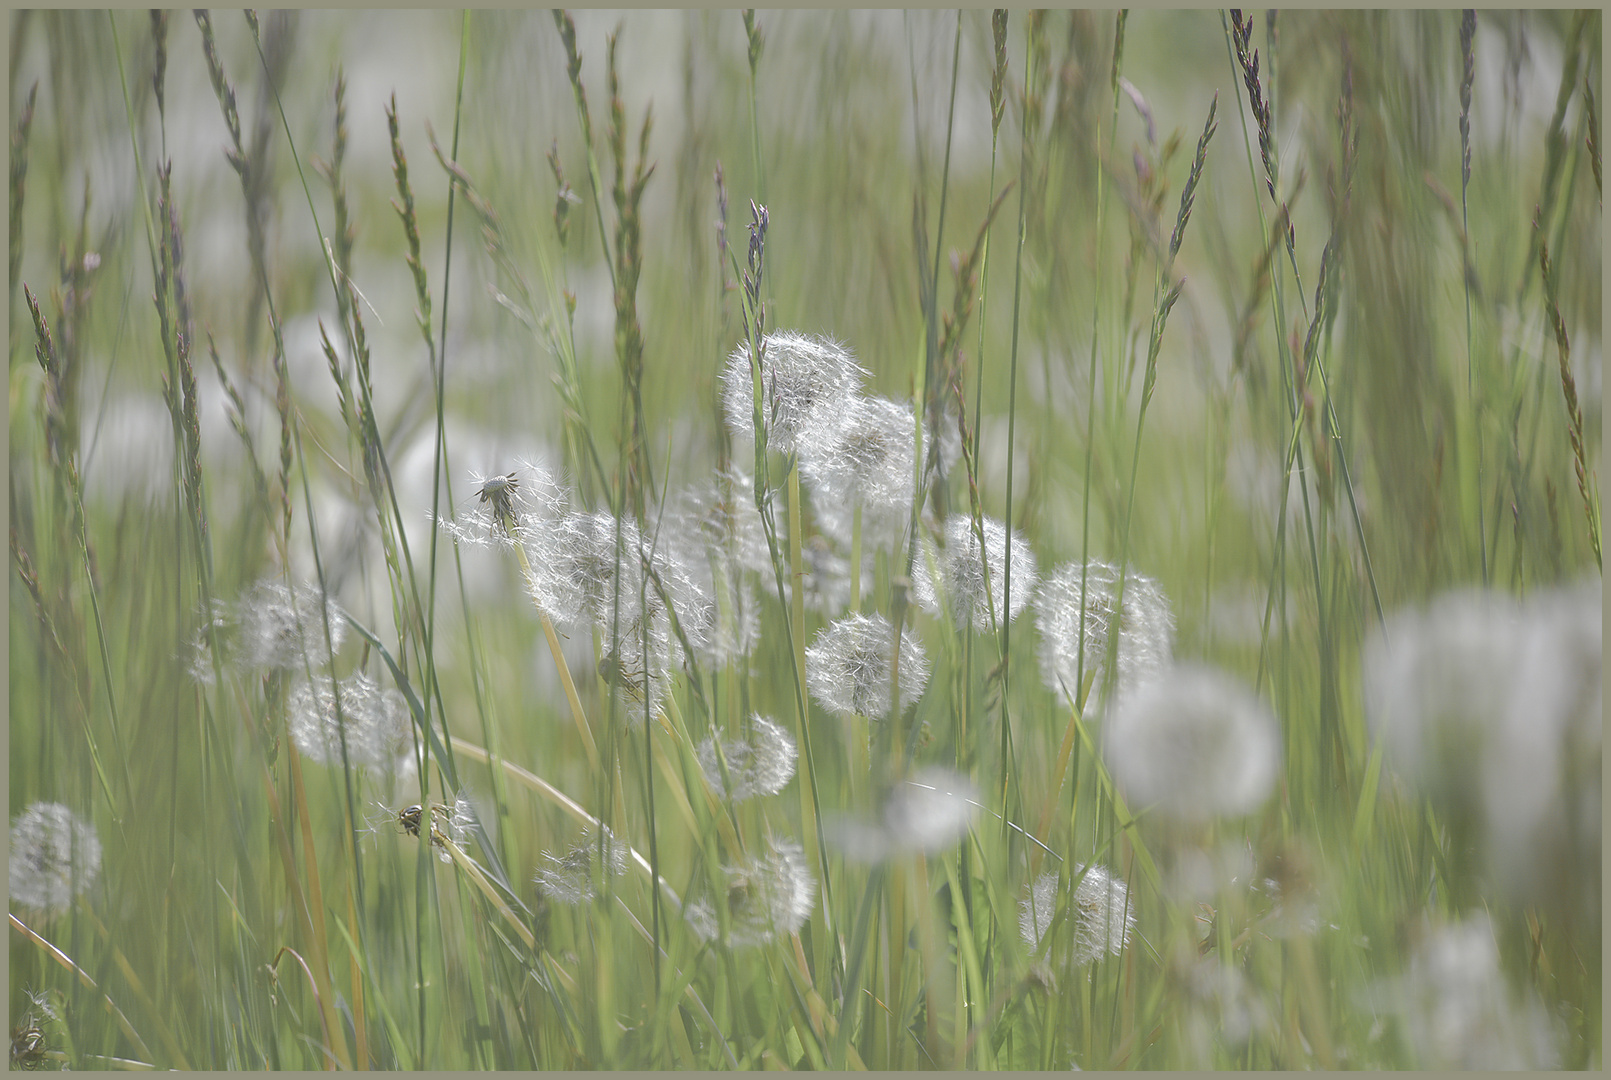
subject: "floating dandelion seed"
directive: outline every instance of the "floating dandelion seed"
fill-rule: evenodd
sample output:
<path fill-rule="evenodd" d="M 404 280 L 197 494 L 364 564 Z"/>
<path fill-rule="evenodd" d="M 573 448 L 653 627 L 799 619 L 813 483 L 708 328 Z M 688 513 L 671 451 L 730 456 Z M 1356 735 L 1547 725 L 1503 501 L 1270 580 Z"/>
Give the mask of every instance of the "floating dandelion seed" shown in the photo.
<path fill-rule="evenodd" d="M 810 916 L 816 885 L 800 845 L 790 840 L 775 842 L 768 840 L 769 853 L 735 866 L 723 867 L 728 921 L 728 944 L 734 947 L 758 946 L 798 931 Z M 720 919 L 711 899 L 698 899 L 684 906 L 684 915 L 696 935 L 707 942 L 719 938 Z"/>
<path fill-rule="evenodd" d="M 859 392 L 865 374 L 846 349 L 832 342 L 789 331 L 777 331 L 763 338 L 762 363 L 762 419 L 766 426 L 768 447 L 784 455 L 793 454 L 800 445 L 814 442 L 827 432 L 845 403 Z M 722 396 L 728 426 L 735 437 L 753 437 L 754 391 L 749 342 L 743 341 L 730 356 L 722 374 Z"/>
<path fill-rule="evenodd" d="M 312 585 L 300 586 L 293 590 L 277 580 L 258 582 L 237 604 L 238 636 L 236 654 L 243 666 L 273 670 L 300 670 L 324 666 L 345 641 L 346 623 L 343 610 Z"/>
<path fill-rule="evenodd" d="M 89 888 L 100 870 L 102 849 L 94 828 L 76 817 L 66 806 L 57 803 L 41 802 L 30 805 L 13 823 L 10 835 L 10 895 L 12 900 L 25 907 L 53 914 L 66 910 L 74 898 Z"/>
<path fill-rule="evenodd" d="M 862 509 L 862 550 L 899 550 L 911 518 L 914 480 L 914 426 L 912 405 L 883 398 L 851 398 L 825 437 L 799 446 L 800 474 L 810 492 L 817 522 L 824 532 L 847 549 L 852 545 L 855 509 Z"/>
<path fill-rule="evenodd" d="M 622 876 L 627 870 L 628 848 L 618 840 L 607 826 L 601 826 L 602 842 L 592 827 L 585 830 L 580 840 L 561 855 L 557 856 L 547 851 L 542 852 L 542 864 L 535 873 L 534 882 L 538 890 L 550 900 L 575 906 L 591 901 L 595 895 L 593 868 L 595 859 L 599 860 L 601 875 Z"/>
<path fill-rule="evenodd" d="M 1117 698 L 1122 698 L 1163 674 L 1172 658 L 1174 621 L 1168 602 L 1155 580 L 1132 571 L 1125 574 L 1123 612 L 1117 611 L 1119 568 L 1102 562 L 1066 564 L 1043 580 L 1035 598 L 1040 639 L 1038 657 L 1044 684 L 1055 694 L 1079 697 L 1082 661 L 1085 676 L 1096 676 L 1087 704 L 1100 700 L 1108 648 L 1117 635 Z M 1081 644 L 1082 613 L 1084 622 L 1083 650 Z"/>
<path fill-rule="evenodd" d="M 1159 814 L 1180 822 L 1195 823 L 1223 816 L 1240 816 L 1258 808 L 1273 787 L 1280 761 L 1280 725 L 1261 700 L 1238 681 L 1215 669 L 1183 664 L 1121 702 L 1104 731 L 1103 751 L 1112 775 L 1133 809 L 1151 806 Z"/>
<path fill-rule="evenodd" d="M 970 517 L 954 514 L 946 523 L 946 548 L 936 552 L 926 538 L 913 567 L 912 601 L 931 614 L 940 614 L 942 597 L 947 600 L 956 624 L 970 624 L 977 630 L 990 630 L 995 621 L 1016 619 L 1033 594 L 1036 583 L 1036 558 L 1026 542 L 1014 530 L 1009 546 L 1007 529 L 1001 522 L 988 518 L 981 519 L 986 558 L 981 557 L 979 540 Z M 1011 611 L 1006 611 L 1007 563 L 1009 547 L 1011 562 Z M 931 557 L 940 578 L 937 584 L 929 566 Z M 986 562 L 988 562 L 988 593 L 986 587 Z"/>
<path fill-rule="evenodd" d="M 831 836 L 846 858 L 861 862 L 876 862 L 911 854 L 934 855 L 957 844 L 966 834 L 979 808 L 978 792 L 968 778 L 945 768 L 930 767 L 919 770 L 888 793 L 875 823 L 844 819 L 836 822 Z"/>
<path fill-rule="evenodd" d="M 1131 909 L 1126 885 L 1101 866 L 1076 864 L 1071 871 L 1079 883 L 1075 885 L 1067 960 L 1076 967 L 1091 963 L 1106 954 L 1119 955 L 1128 942 L 1136 921 Z M 1020 929 L 1022 938 L 1031 949 L 1038 949 L 1050 929 L 1059 899 L 1058 873 L 1051 871 L 1039 876 L 1020 905 Z"/>
<path fill-rule="evenodd" d="M 361 672 L 337 683 L 323 675 L 293 688 L 287 703 L 291 737 L 304 757 L 319 764 L 340 766 L 343 761 L 343 735 L 345 739 L 345 760 L 352 766 L 384 772 L 406 773 L 413 764 L 412 724 L 407 704 L 398 691 L 383 687 Z"/>
<path fill-rule="evenodd" d="M 797 749 L 793 739 L 782 727 L 757 714 L 751 717 L 749 726 L 740 739 L 721 741 L 721 751 L 732 786 L 730 796 L 735 802 L 781 791 L 796 772 Z M 696 757 L 709 784 L 718 793 L 724 792 L 721 765 L 717 758 L 716 741 L 713 735 L 703 741 L 696 750 Z"/>
<path fill-rule="evenodd" d="M 811 694 L 823 708 L 840 715 L 881 719 L 890 713 L 893 642 L 894 627 L 883 616 L 851 614 L 824 629 L 806 651 L 807 683 Z M 903 713 L 920 698 L 927 683 L 929 668 L 921 646 L 913 633 L 908 629 L 902 631 L 900 649 L 900 702 Z"/>

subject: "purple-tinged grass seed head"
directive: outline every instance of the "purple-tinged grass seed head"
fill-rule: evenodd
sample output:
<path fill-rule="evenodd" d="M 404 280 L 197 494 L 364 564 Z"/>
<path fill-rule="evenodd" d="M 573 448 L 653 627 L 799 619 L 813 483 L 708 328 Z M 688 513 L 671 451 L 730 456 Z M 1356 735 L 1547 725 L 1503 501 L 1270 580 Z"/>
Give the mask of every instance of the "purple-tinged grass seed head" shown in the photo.
<path fill-rule="evenodd" d="M 10 899 L 23 907 L 51 914 L 64 912 L 76 897 L 92 885 L 100 870 L 102 850 L 94 827 L 80 819 L 61 803 L 39 802 L 31 805 L 13 822 L 10 834 Z"/>
<path fill-rule="evenodd" d="M 718 745 L 715 736 L 708 737 L 695 750 L 704 776 L 713 790 L 720 793 L 728 790 L 734 802 L 779 792 L 795 774 L 798 751 L 794 740 L 786 730 L 756 713 L 738 739 L 720 741 L 721 761 L 717 754 Z M 724 762 L 730 789 L 723 784 L 722 767 Z"/>
<path fill-rule="evenodd" d="M 1039 634 L 1038 657 L 1044 685 L 1055 694 L 1078 700 L 1082 666 L 1085 677 L 1094 677 L 1087 707 L 1104 698 L 1103 682 L 1108 649 L 1117 636 L 1116 699 L 1122 699 L 1164 674 L 1173 657 L 1174 619 L 1168 601 L 1155 580 L 1132 571 L 1125 574 L 1122 614 L 1119 608 L 1119 569 L 1096 561 L 1065 564 L 1042 580 L 1035 598 Z"/>
<path fill-rule="evenodd" d="M 1134 813 L 1149 807 L 1159 816 L 1190 825 L 1218 818 L 1242 816 L 1256 809 L 1270 795 L 1280 767 L 1280 727 L 1268 707 L 1241 682 L 1219 670 L 1185 663 L 1121 701 L 1103 731 L 1103 753 L 1112 775 Z"/>
<path fill-rule="evenodd" d="M 1034 593 L 1037 581 L 1036 559 L 1030 547 L 1015 530 L 1009 543 L 1007 527 L 992 518 L 982 518 L 983 553 L 970 516 L 953 514 L 946 523 L 946 548 L 938 552 L 925 540 L 913 565 L 912 601 L 931 614 L 940 614 L 942 601 L 948 602 L 952 617 L 958 625 L 971 624 L 975 630 L 985 631 L 1017 617 Z M 1008 611 L 1007 566 L 1010 551 L 1011 566 L 1011 597 Z M 931 558 L 936 572 L 930 572 Z"/>
<path fill-rule="evenodd" d="M 764 337 L 762 351 L 762 422 L 766 425 L 768 446 L 784 456 L 831 431 L 840 410 L 860 391 L 865 374 L 847 350 L 834 342 L 789 331 L 776 331 Z M 754 391 L 749 342 L 743 341 L 730 356 L 722 374 L 723 404 L 729 429 L 736 438 L 753 437 Z"/>
<path fill-rule="evenodd" d="M 806 652 L 807 687 L 822 708 L 840 715 L 882 719 L 890 714 L 894 627 L 882 615 L 849 615 L 821 631 Z M 929 674 L 927 659 L 915 635 L 908 629 L 902 631 L 900 646 L 900 702 L 902 713 L 922 696 Z"/>

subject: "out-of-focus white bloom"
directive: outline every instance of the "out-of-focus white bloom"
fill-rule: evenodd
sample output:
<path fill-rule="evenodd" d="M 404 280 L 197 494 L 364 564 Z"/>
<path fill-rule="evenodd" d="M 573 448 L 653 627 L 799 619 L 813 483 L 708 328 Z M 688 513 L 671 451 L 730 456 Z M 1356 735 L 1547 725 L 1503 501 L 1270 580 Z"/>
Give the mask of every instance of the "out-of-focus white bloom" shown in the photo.
<path fill-rule="evenodd" d="M 621 876 L 627 871 L 628 849 L 606 826 L 602 826 L 602 837 L 591 828 L 561 856 L 547 851 L 542 852 L 542 863 L 534 874 L 535 885 L 544 896 L 561 903 L 577 905 L 591 901 L 596 894 L 593 869 L 595 860 L 599 861 L 600 875 Z"/>
<path fill-rule="evenodd" d="M 380 686 L 361 671 L 338 683 L 325 676 L 317 676 L 312 683 L 300 683 L 291 691 L 287 704 L 291 737 L 301 753 L 316 764 L 342 766 L 344 737 L 346 760 L 352 767 L 363 767 L 382 772 L 405 773 L 414 764 L 411 720 L 406 702 L 398 691 Z"/>
<path fill-rule="evenodd" d="M 981 557 L 979 539 L 968 515 L 952 515 L 946 523 L 946 546 L 943 552 L 935 552 L 925 537 L 912 567 L 912 599 L 919 607 L 936 615 L 944 598 L 957 625 L 971 623 L 975 630 L 986 630 L 1017 617 L 1034 594 L 1037 582 L 1036 559 L 1031 548 L 1015 531 L 1009 546 L 1007 526 L 991 518 L 982 519 L 985 558 Z M 1010 611 L 1007 607 L 1007 561 L 1010 547 L 1011 584 Z M 929 567 L 931 558 L 938 573 L 938 584 Z"/>
<path fill-rule="evenodd" d="M 806 652 L 808 690 L 823 708 L 840 715 L 882 719 L 890 713 L 894 628 L 883 616 L 851 614 L 822 630 Z M 900 647 L 900 704 L 903 712 L 914 704 L 923 693 L 929 673 L 926 657 L 915 635 L 909 629 L 902 632 Z"/>
<path fill-rule="evenodd" d="M 830 431 L 839 413 L 860 390 L 865 373 L 843 347 L 832 342 L 791 331 L 776 331 L 764 337 L 761 356 L 762 402 L 761 410 L 769 447 L 783 455 L 793 454 L 802 443 L 816 442 Z M 749 342 L 743 340 L 731 354 L 722 374 L 723 403 L 729 430 L 738 438 L 753 437 L 754 391 Z"/>
<path fill-rule="evenodd" d="M 1042 581 L 1035 599 L 1040 637 L 1038 656 L 1044 685 L 1056 695 L 1078 699 L 1083 656 L 1083 674 L 1096 676 L 1086 703 L 1088 711 L 1101 697 L 1108 648 L 1117 635 L 1117 698 L 1121 699 L 1163 674 L 1172 658 L 1174 621 L 1168 602 L 1156 581 L 1132 571 L 1125 573 L 1122 614 L 1118 603 L 1119 569 L 1110 564 L 1095 562 L 1066 564 Z"/>
<path fill-rule="evenodd" d="M 733 947 L 757 946 L 797 932 L 810 916 L 816 885 L 800 845 L 790 840 L 775 842 L 768 840 L 768 853 L 737 866 L 723 867 L 728 923 L 727 943 Z M 700 898 L 685 905 L 684 915 L 696 935 L 707 942 L 720 937 L 720 919 L 713 900 Z"/>
<path fill-rule="evenodd" d="M 13 901 L 25 907 L 53 914 L 66 910 L 75 898 L 92 885 L 100 870 L 102 849 L 93 826 L 80 820 L 64 804 L 39 802 L 31 805 L 13 822 L 10 834 L 10 896 Z"/>
<path fill-rule="evenodd" d="M 343 611 L 333 600 L 327 600 L 316 586 L 308 585 L 291 588 L 273 579 L 260 582 L 241 597 L 236 606 L 237 637 L 235 655 L 244 667 L 295 671 L 324 666 L 344 642 L 347 627 Z"/>
<path fill-rule="evenodd" d="M 846 550 L 852 546 L 855 509 L 862 509 L 862 550 L 899 550 L 910 523 L 914 485 L 914 406 L 887 399 L 853 397 L 824 438 L 799 445 L 800 473 L 810 492 L 818 526 Z"/>
<path fill-rule="evenodd" d="M 1389 987 L 1388 995 L 1401 1017 L 1404 1032 L 1422 1068 L 1444 1069 L 1519 1070 L 1559 1068 L 1560 1031 L 1531 989 L 1523 995 L 1512 994 L 1502 971 L 1491 925 L 1484 914 L 1462 923 L 1428 928 L 1404 975 Z"/>
<path fill-rule="evenodd" d="M 729 795 L 735 802 L 761 795 L 775 794 L 785 786 L 796 772 L 797 750 L 794 739 L 781 727 L 756 713 L 739 739 L 720 741 L 721 754 L 731 786 Z M 708 784 L 718 793 L 727 790 L 723 784 L 722 761 L 718 761 L 715 735 L 703 740 L 695 752 Z"/>
<path fill-rule="evenodd" d="M 898 783 L 885 799 L 878 819 L 871 823 L 844 818 L 834 823 L 831 838 L 847 858 L 861 862 L 875 862 L 913 853 L 933 855 L 957 844 L 966 834 L 979 808 L 978 793 L 969 778 L 943 768 L 927 767 Z"/>
<path fill-rule="evenodd" d="M 1132 809 L 1148 808 L 1165 817 L 1189 823 L 1243 815 L 1257 808 L 1270 793 L 1280 765 L 1280 729 L 1269 709 L 1241 683 L 1216 669 L 1182 664 L 1122 701 L 1103 732 L 1103 751 L 1111 773 Z"/>
<path fill-rule="evenodd" d="M 1372 729 L 1385 740 L 1394 768 L 1438 804 L 1446 820 L 1480 839 L 1494 884 L 1515 900 L 1575 904 L 1598 879 L 1600 825 L 1601 675 L 1601 603 L 1598 582 L 1546 591 L 1522 601 L 1494 592 L 1461 591 L 1439 597 L 1423 610 L 1400 611 L 1366 641 L 1363 662 L 1366 713 Z"/>
<path fill-rule="evenodd" d="M 1239 967 L 1223 962 L 1219 956 L 1199 956 L 1192 950 L 1171 963 L 1172 975 L 1184 988 L 1185 1008 L 1181 1017 L 1182 1036 L 1190 1056 L 1199 1067 L 1208 1068 L 1214 1065 L 1213 1051 L 1216 1043 L 1224 1050 L 1233 1051 L 1255 1036 L 1267 1035 L 1275 1029 L 1275 1011 L 1255 989 Z"/>
<path fill-rule="evenodd" d="M 1130 906 L 1127 888 L 1122 880 L 1114 877 L 1103 866 L 1076 864 L 1071 871 L 1078 882 L 1074 889 L 1074 900 L 1069 929 L 1068 961 L 1075 967 L 1086 965 L 1108 954 L 1119 955 L 1128 942 L 1136 921 Z M 1035 881 L 1020 905 L 1020 932 L 1025 942 L 1032 950 L 1038 948 L 1050 929 L 1059 901 L 1058 873 L 1050 870 Z"/>

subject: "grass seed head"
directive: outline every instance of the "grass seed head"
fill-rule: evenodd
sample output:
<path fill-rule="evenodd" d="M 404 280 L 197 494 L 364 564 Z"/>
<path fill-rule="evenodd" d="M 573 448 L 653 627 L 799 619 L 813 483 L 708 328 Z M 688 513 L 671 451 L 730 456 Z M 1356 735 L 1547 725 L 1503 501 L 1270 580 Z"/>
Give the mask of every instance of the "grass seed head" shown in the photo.
<path fill-rule="evenodd" d="M 1008 543 L 1008 529 L 1000 522 L 986 517 L 982 521 L 985 558 L 981 558 L 979 540 L 968 515 L 951 515 L 946 524 L 946 546 L 943 552 L 932 552 L 939 579 L 937 584 L 929 569 L 929 558 L 921 556 L 914 561 L 912 595 L 914 603 L 933 614 L 939 614 L 943 597 L 949 604 L 952 616 L 959 625 L 969 623 L 978 631 L 992 630 L 992 612 L 997 622 L 1016 618 L 1034 593 L 1037 579 L 1036 559 L 1028 544 L 1014 531 Z M 1011 551 L 1011 611 L 1006 610 L 1006 561 Z"/>
<path fill-rule="evenodd" d="M 791 840 L 775 841 L 767 840 L 768 854 L 747 860 L 737 866 L 724 867 L 725 900 L 729 920 L 727 943 L 733 947 L 753 947 L 798 932 L 810 916 L 815 895 L 815 881 L 800 845 Z M 683 912 L 694 933 L 706 942 L 719 939 L 720 923 L 714 900 L 702 898 L 688 903 Z"/>
<path fill-rule="evenodd" d="M 807 687 L 822 708 L 840 715 L 883 719 L 891 710 L 891 684 L 894 627 L 883 616 L 851 614 L 822 630 L 806 653 Z M 926 656 L 914 633 L 903 628 L 900 645 L 900 704 L 903 712 L 916 702 L 925 689 L 929 672 Z"/>
<path fill-rule="evenodd" d="M 13 901 L 27 908 L 54 914 L 65 911 L 74 898 L 92 885 L 100 870 L 102 850 L 94 826 L 80 820 L 63 804 L 40 802 L 31 805 L 13 822 L 10 835 L 10 896 Z"/>
<path fill-rule="evenodd" d="M 1117 613 L 1118 568 L 1104 563 L 1067 563 L 1041 581 L 1035 600 L 1039 636 L 1038 657 L 1044 685 L 1056 695 L 1079 695 L 1083 652 L 1083 674 L 1097 677 L 1087 701 L 1091 705 L 1099 699 L 1108 647 L 1117 632 L 1117 698 L 1123 698 L 1163 674 L 1171 660 L 1175 625 L 1169 603 L 1155 580 L 1130 571 L 1125 574 L 1123 613 Z M 1082 608 L 1084 625 L 1083 650 L 1081 646 Z"/>
<path fill-rule="evenodd" d="M 771 795 L 781 791 L 795 773 L 798 752 L 794 740 L 785 729 L 756 713 L 740 739 L 721 741 L 721 753 L 731 785 L 730 797 L 736 802 L 762 795 Z M 702 742 L 695 752 L 701 769 L 712 788 L 719 793 L 724 792 L 721 765 L 717 757 L 715 735 Z"/>
<path fill-rule="evenodd" d="M 768 447 L 787 456 L 801 446 L 814 443 L 830 432 L 851 399 L 859 393 L 865 374 L 848 351 L 834 342 L 789 331 L 777 331 L 765 336 L 762 348 L 762 421 L 766 426 Z M 723 404 L 729 429 L 736 438 L 753 438 L 754 391 L 749 342 L 741 342 L 729 358 L 722 374 Z"/>
<path fill-rule="evenodd" d="M 1150 805 L 1158 815 L 1184 823 L 1202 823 L 1214 818 L 1242 816 L 1257 808 L 1272 790 L 1280 765 L 1280 728 L 1266 705 L 1239 681 L 1218 670 L 1196 665 L 1181 665 L 1121 702 L 1105 728 L 1102 748 L 1110 771 L 1128 802 L 1137 811 Z"/>
<path fill-rule="evenodd" d="M 302 754 L 315 763 L 338 767 L 343 763 L 343 730 L 345 734 L 346 760 L 352 767 L 363 767 L 379 773 L 406 774 L 414 763 L 411 719 L 406 702 L 397 690 L 382 687 L 361 671 L 337 683 L 325 676 L 293 687 L 287 702 L 291 737 Z M 336 712 L 339 693 L 340 715 Z"/>

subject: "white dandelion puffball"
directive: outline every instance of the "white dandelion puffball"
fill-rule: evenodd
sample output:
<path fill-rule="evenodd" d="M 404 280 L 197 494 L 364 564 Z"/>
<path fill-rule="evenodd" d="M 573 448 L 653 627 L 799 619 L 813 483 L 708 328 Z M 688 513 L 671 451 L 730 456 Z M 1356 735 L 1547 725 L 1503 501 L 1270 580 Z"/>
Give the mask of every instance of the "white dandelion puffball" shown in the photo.
<path fill-rule="evenodd" d="M 1075 864 L 1071 873 L 1079 881 L 1075 887 L 1067 960 L 1076 967 L 1088 964 L 1107 954 L 1119 955 L 1128 942 L 1136 920 L 1131 909 L 1126 884 L 1099 865 Z M 1056 871 L 1047 871 L 1035 881 L 1020 905 L 1020 929 L 1022 938 L 1031 949 L 1037 949 L 1050 929 L 1060 896 Z"/>
<path fill-rule="evenodd" d="M 74 898 L 92 885 L 100 869 L 102 849 L 93 826 L 80 820 L 65 805 L 40 801 L 31 805 L 13 822 L 10 835 L 10 896 L 13 901 L 27 908 L 54 914 L 66 910 Z"/>
<path fill-rule="evenodd" d="M 717 742 L 714 736 L 706 738 L 696 749 L 696 757 L 707 782 L 719 794 L 729 790 L 723 784 L 722 765 L 724 761 L 731 786 L 729 793 L 734 802 L 780 792 L 796 772 L 797 748 L 791 735 L 780 726 L 757 714 L 753 716 L 739 739 L 720 741 L 721 761 L 717 757 Z"/>
<path fill-rule="evenodd" d="M 1040 639 L 1037 652 L 1043 682 L 1052 693 L 1078 700 L 1082 675 L 1096 677 L 1086 703 L 1088 707 L 1103 698 L 1103 679 L 1109 646 L 1117 635 L 1117 698 L 1122 698 L 1163 674 L 1172 658 L 1175 625 L 1170 606 L 1156 580 L 1131 571 L 1125 573 L 1122 614 L 1118 605 L 1119 568 L 1094 561 L 1065 564 L 1042 580 L 1035 601 Z"/>
<path fill-rule="evenodd" d="M 323 666 L 342 645 L 346 632 L 346 622 L 343 611 L 335 602 L 324 597 L 316 586 L 304 585 L 293 589 L 276 580 L 269 579 L 258 583 L 240 598 L 236 606 L 238 628 L 236 646 L 236 657 L 244 667 L 292 671 Z"/>
<path fill-rule="evenodd" d="M 860 862 L 876 862 L 911 854 L 933 855 L 954 846 L 966 835 L 979 809 L 978 791 L 967 777 L 941 767 L 927 767 L 895 785 L 882 804 L 878 818 L 873 823 L 844 818 L 833 823 L 832 840 L 846 858 Z"/>
<path fill-rule="evenodd" d="M 560 856 L 544 850 L 541 864 L 534 874 L 534 882 L 538 890 L 550 900 L 571 905 L 590 902 L 596 895 L 594 884 L 594 866 L 597 859 L 600 876 L 620 876 L 626 873 L 629 850 L 607 826 L 601 826 L 602 836 L 591 827 L 585 830 L 581 838 Z"/>
<path fill-rule="evenodd" d="M 1598 863 L 1600 835 L 1602 700 L 1602 632 L 1600 587 L 1595 582 L 1541 591 L 1523 600 L 1493 591 L 1463 590 L 1439 596 L 1424 608 L 1398 611 L 1367 639 L 1362 660 L 1366 714 L 1373 732 L 1385 741 L 1393 768 L 1434 802 L 1449 821 L 1483 849 L 1493 883 L 1515 900 L 1568 904 L 1583 899 L 1589 876 L 1581 867 Z"/>
<path fill-rule="evenodd" d="M 1257 808 L 1269 796 L 1280 766 L 1280 728 L 1271 711 L 1241 682 L 1218 670 L 1188 663 L 1174 667 L 1168 676 L 1146 686 L 1121 702 L 1103 732 L 1103 753 L 1113 777 L 1133 810 L 1151 806 L 1157 814 L 1185 823 L 1201 823 L 1217 817 L 1239 817 Z"/>
<path fill-rule="evenodd" d="M 946 523 L 946 546 L 943 552 L 934 550 L 925 537 L 912 568 L 912 601 L 931 614 L 940 614 L 942 595 L 948 602 L 952 616 L 958 625 L 970 623 L 976 631 L 993 629 L 992 615 L 996 624 L 1016 618 L 1034 594 L 1037 579 L 1035 554 L 1015 530 L 1008 545 L 1008 528 L 992 518 L 982 518 L 983 548 L 988 558 L 981 558 L 979 540 L 971 518 L 961 514 L 951 516 Z M 1011 555 L 1010 610 L 1007 610 L 1007 561 L 1009 548 Z M 938 573 L 938 584 L 929 567 L 931 558 Z"/>
<path fill-rule="evenodd" d="M 727 943 L 733 947 L 753 947 L 798 932 L 810 915 L 815 895 L 815 881 L 800 845 L 791 840 L 767 841 L 768 854 L 723 869 L 728 921 Z M 720 919 L 713 900 L 702 898 L 688 903 L 683 912 L 695 934 L 707 942 L 720 937 Z"/>
<path fill-rule="evenodd" d="M 784 456 L 794 453 L 801 442 L 820 438 L 853 396 L 859 394 L 865 374 L 846 349 L 832 342 L 791 331 L 776 331 L 763 338 L 761 358 L 762 403 L 761 412 L 769 447 Z M 749 342 L 742 340 L 729 358 L 722 374 L 722 396 L 728 427 L 736 438 L 753 437 L 754 391 Z"/>
<path fill-rule="evenodd" d="M 540 463 L 522 460 L 508 473 L 489 475 L 471 472 L 469 476 L 473 492 L 470 501 L 453 512 L 452 517 L 435 519 L 439 528 L 460 543 L 465 545 L 511 547 L 517 543 L 527 544 L 529 555 L 535 546 L 539 547 L 557 520 L 565 513 L 568 501 L 566 490 L 553 470 Z"/>
<path fill-rule="evenodd" d="M 287 709 L 291 738 L 301 753 L 315 763 L 340 767 L 343 762 L 343 741 L 348 764 L 382 772 L 407 773 L 414 762 L 411 718 L 406 701 L 397 690 L 382 687 L 361 671 L 338 683 L 324 676 L 296 685 L 288 696 Z"/>
<path fill-rule="evenodd" d="M 914 414 L 912 404 L 883 398 L 852 398 L 832 426 L 819 440 L 799 443 L 800 476 L 807 486 L 819 528 L 847 551 L 852 547 L 855 510 L 861 508 L 862 551 L 900 550 L 911 519 L 914 484 Z"/>
<path fill-rule="evenodd" d="M 840 715 L 882 719 L 890 713 L 894 627 L 883 616 L 851 614 L 822 630 L 806 652 L 808 690 L 824 709 Z M 903 714 L 923 695 L 930 669 L 920 643 L 908 628 L 901 635 L 899 659 L 900 703 Z"/>
<path fill-rule="evenodd" d="M 1517 996 L 1504 977 L 1491 923 L 1486 915 L 1478 915 L 1460 924 L 1426 927 L 1405 974 L 1388 989 L 1420 1068 L 1475 1070 L 1560 1069 L 1559 1045 L 1562 1033 L 1532 988 Z"/>

